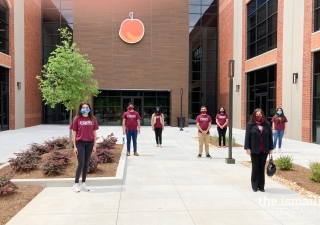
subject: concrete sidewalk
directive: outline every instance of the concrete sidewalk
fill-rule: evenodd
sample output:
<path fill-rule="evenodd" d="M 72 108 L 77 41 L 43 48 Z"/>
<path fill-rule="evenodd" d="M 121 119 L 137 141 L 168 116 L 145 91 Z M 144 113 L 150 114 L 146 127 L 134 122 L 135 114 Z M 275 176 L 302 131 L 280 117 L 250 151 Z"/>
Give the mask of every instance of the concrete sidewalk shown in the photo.
<path fill-rule="evenodd" d="M 175 127 L 165 127 L 163 134 L 163 148 L 155 147 L 154 134 L 150 127 L 142 127 L 141 133 L 138 137 L 138 147 L 139 157 L 133 156 L 128 157 L 125 182 L 122 186 L 93 187 L 91 192 L 74 193 L 71 188 L 46 188 L 11 220 L 7 225 L 36 224 L 78 224 L 90 224 L 145 225 L 168 225 L 179 224 L 183 225 L 242 224 L 319 224 L 320 216 L 320 205 L 281 185 L 266 177 L 266 192 L 252 192 L 250 182 L 250 169 L 240 164 L 229 165 L 224 162 L 227 155 L 227 149 L 210 148 L 212 159 L 203 158 L 197 160 L 198 144 L 194 137 L 198 136 L 196 126 L 190 126 L 181 131 Z M 63 132 L 68 133 L 67 126 L 54 126 L 43 125 L 23 130 L 9 131 L 11 140 L 25 141 L 16 149 L 16 143 L 2 139 L 6 132 L 0 133 L 0 138 L 5 141 L 8 155 L 36 140 L 60 136 Z M 295 163 L 308 164 L 308 156 L 320 159 L 320 147 L 317 145 L 293 141 L 285 139 L 283 143 L 283 152 L 293 155 Z M 106 136 L 113 131 L 117 137 L 122 137 L 121 127 L 100 127 L 98 135 Z M 249 160 L 242 147 L 232 149 L 235 160 Z M 243 144 L 244 131 L 234 129 L 234 135 L 238 143 Z M 213 134 L 216 128 L 211 128 Z"/>

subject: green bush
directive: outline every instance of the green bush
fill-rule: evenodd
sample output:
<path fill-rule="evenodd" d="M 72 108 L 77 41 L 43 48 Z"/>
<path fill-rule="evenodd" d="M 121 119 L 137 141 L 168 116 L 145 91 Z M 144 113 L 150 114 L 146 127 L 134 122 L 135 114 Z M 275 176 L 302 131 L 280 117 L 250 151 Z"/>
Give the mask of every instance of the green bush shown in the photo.
<path fill-rule="evenodd" d="M 310 179 L 316 181 L 316 182 L 320 182 L 320 162 L 316 161 L 310 161 L 309 166 L 312 172 L 309 176 Z"/>
<path fill-rule="evenodd" d="M 35 152 L 31 150 L 25 150 L 27 151 L 23 151 L 20 153 L 14 153 L 16 156 L 16 158 L 9 158 L 8 162 L 9 162 L 11 166 L 14 171 L 19 171 L 28 172 L 32 170 L 37 168 L 39 166 L 41 159 L 41 157 L 38 152 Z"/>
<path fill-rule="evenodd" d="M 17 186 L 13 183 L 11 181 L 11 176 L 10 174 L 7 174 L 0 176 L 0 195 L 4 195 L 12 193 L 16 188 L 17 190 Z"/>
<path fill-rule="evenodd" d="M 291 156 L 285 155 L 284 156 L 280 156 L 278 159 L 274 160 L 275 163 L 280 169 L 285 170 L 291 170 L 289 169 L 293 168 L 293 163 L 292 165 L 293 158 Z"/>

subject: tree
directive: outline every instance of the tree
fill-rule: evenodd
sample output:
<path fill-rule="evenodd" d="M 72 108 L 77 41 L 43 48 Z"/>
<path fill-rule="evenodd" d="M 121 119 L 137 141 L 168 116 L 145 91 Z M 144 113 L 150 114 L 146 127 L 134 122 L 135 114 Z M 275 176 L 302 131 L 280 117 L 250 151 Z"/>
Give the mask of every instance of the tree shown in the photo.
<path fill-rule="evenodd" d="M 99 93 L 97 80 L 91 78 L 94 68 L 90 61 L 84 58 L 88 55 L 86 54 L 80 54 L 78 48 L 77 50 L 76 45 L 72 40 L 72 34 L 66 27 L 58 30 L 61 35 L 61 44 L 52 52 L 49 54 L 51 55 L 48 60 L 48 63 L 43 66 L 42 77 L 38 75 L 36 78 L 40 81 L 39 88 L 41 90 L 43 99 L 46 105 L 50 105 L 53 109 L 56 104 L 60 103 L 65 106 L 66 110 L 70 112 L 69 122 L 71 125 L 72 119 L 72 110 L 77 108 L 80 102 L 87 101 L 89 100 L 89 96 L 95 96 Z M 72 133 L 70 129 L 69 139 L 70 138 L 69 146 L 70 150 L 72 145 L 71 139 Z"/>

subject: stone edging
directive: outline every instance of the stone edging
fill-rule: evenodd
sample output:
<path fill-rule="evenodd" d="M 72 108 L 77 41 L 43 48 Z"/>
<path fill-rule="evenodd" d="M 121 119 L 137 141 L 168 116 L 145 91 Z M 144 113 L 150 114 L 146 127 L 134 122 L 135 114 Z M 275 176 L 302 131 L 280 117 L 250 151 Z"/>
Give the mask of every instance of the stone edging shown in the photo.
<path fill-rule="evenodd" d="M 120 159 L 118 165 L 116 175 L 115 177 L 91 177 L 87 178 L 86 183 L 90 186 L 105 186 L 122 185 L 124 181 L 125 171 L 125 170 L 127 163 L 126 150 L 124 145 L 122 150 Z M 12 182 L 18 186 L 33 186 L 54 187 L 71 187 L 74 183 L 74 178 L 57 178 L 55 179 L 11 179 Z M 8 163 L 5 164 L 0 166 L 0 169 L 10 164 Z"/>

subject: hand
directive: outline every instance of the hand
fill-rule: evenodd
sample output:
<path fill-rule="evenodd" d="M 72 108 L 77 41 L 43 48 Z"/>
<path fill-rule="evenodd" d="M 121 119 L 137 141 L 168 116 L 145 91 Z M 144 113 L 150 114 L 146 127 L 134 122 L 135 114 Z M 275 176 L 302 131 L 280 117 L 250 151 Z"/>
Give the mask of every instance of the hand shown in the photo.
<path fill-rule="evenodd" d="M 271 150 L 270 149 L 269 154 L 273 154 L 273 150 Z"/>
<path fill-rule="evenodd" d="M 207 134 L 208 131 L 207 130 L 202 132 L 203 134 Z"/>
<path fill-rule="evenodd" d="M 92 152 L 95 153 L 96 153 L 96 145 L 94 145 L 93 148 Z"/>
<path fill-rule="evenodd" d="M 274 134 L 277 132 L 274 130 L 271 132 Z"/>
<path fill-rule="evenodd" d="M 140 129 L 138 129 L 138 134 L 140 134 Z"/>
<path fill-rule="evenodd" d="M 154 130 L 154 127 L 152 127 L 152 130 Z"/>
<path fill-rule="evenodd" d="M 286 130 L 284 130 L 284 134 L 286 134 Z"/>
<path fill-rule="evenodd" d="M 73 150 L 74 154 L 77 155 L 78 155 L 78 152 L 76 146 Z"/>
<path fill-rule="evenodd" d="M 251 155 L 251 150 L 249 149 L 247 149 L 246 152 L 248 155 Z"/>
<path fill-rule="evenodd" d="M 162 130 L 164 130 L 164 126 L 162 126 Z"/>
<path fill-rule="evenodd" d="M 123 135 L 125 135 L 125 131 L 123 131 Z"/>

